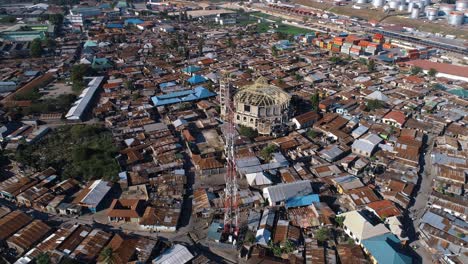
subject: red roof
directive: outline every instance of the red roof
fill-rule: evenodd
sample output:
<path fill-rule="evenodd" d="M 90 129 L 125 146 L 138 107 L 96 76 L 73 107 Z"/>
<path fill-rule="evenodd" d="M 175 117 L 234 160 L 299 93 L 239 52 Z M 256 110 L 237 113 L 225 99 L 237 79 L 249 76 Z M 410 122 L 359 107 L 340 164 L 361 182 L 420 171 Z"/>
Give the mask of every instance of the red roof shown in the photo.
<path fill-rule="evenodd" d="M 425 70 L 429 70 L 432 68 L 436 70 L 437 72 L 458 76 L 468 78 L 468 72 L 466 66 L 459 66 L 451 64 L 434 62 L 427 60 L 423 60 L 417 59 L 419 60 L 415 60 L 406 62 L 407 66 L 408 65 L 419 67 Z"/>
<path fill-rule="evenodd" d="M 391 111 L 382 118 L 384 119 L 389 119 L 393 120 L 401 125 L 403 125 L 405 123 L 406 119 L 406 117 L 404 113 L 399 111 Z"/>
<path fill-rule="evenodd" d="M 393 216 L 397 216 L 401 215 L 401 211 L 397 208 L 393 202 L 386 200 L 380 200 L 382 201 L 377 201 L 367 204 L 367 206 L 375 211 L 379 217 L 384 218 Z"/>

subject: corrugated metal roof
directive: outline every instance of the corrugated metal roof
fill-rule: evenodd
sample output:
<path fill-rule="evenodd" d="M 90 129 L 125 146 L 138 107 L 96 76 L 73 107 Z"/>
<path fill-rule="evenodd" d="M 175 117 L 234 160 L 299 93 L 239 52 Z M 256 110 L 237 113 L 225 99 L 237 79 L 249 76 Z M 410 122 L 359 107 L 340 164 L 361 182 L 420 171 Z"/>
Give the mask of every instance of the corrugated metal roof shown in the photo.
<path fill-rule="evenodd" d="M 94 77 L 88 84 L 87 88 L 83 90 L 79 97 L 79 98 L 72 106 L 66 115 L 66 118 L 69 119 L 76 120 L 81 119 L 82 116 L 92 99 L 97 90 L 100 86 L 104 79 L 103 75 L 102 76 Z"/>
<path fill-rule="evenodd" d="M 291 198 L 286 201 L 286 208 L 295 207 L 299 207 L 311 205 L 311 204 L 316 202 L 320 202 L 319 195 L 317 194 L 311 194 L 309 195 L 294 197 Z"/>

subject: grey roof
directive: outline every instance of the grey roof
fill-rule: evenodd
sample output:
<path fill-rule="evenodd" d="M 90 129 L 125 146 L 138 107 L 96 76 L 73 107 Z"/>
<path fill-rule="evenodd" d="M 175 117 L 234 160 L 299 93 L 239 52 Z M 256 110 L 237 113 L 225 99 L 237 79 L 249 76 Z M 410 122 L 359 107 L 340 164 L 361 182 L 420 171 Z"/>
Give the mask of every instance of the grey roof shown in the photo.
<path fill-rule="evenodd" d="M 369 129 L 365 126 L 361 125 L 359 127 L 352 131 L 352 136 L 356 138 L 360 137 L 361 136 L 367 132 L 368 130 Z"/>
<path fill-rule="evenodd" d="M 87 88 L 83 90 L 79 97 L 78 96 L 78 100 L 74 102 L 72 106 L 66 115 L 66 118 L 74 120 L 81 119 L 81 118 L 92 99 L 94 95 L 104 79 L 104 77 L 100 76 L 96 77 L 94 77 L 88 84 Z"/>
<path fill-rule="evenodd" d="M 249 213 L 248 219 L 247 222 L 248 228 L 249 230 L 256 231 L 259 225 L 260 220 L 261 216 L 260 212 L 259 212 L 252 210 Z"/>
<path fill-rule="evenodd" d="M 166 124 L 162 123 L 154 123 L 152 124 L 148 124 L 143 126 L 143 128 L 145 131 L 146 132 L 150 132 L 163 130 L 167 130 L 168 128 Z"/>
<path fill-rule="evenodd" d="M 366 152 L 371 153 L 374 149 L 382 140 L 380 137 L 374 134 L 368 134 L 367 136 L 361 139 L 357 140 L 352 144 L 352 148 L 354 148 L 362 150 Z"/>
<path fill-rule="evenodd" d="M 194 257 L 190 251 L 184 246 L 179 244 L 175 244 L 173 247 L 167 250 L 162 254 L 151 262 L 154 264 L 183 264 L 189 262 Z"/>
<path fill-rule="evenodd" d="M 274 204 L 278 202 L 284 201 L 290 198 L 297 196 L 305 195 L 309 194 L 313 192 L 310 181 L 308 180 L 301 180 L 303 181 L 298 181 L 290 183 L 279 184 L 274 186 L 267 187 L 263 189 L 263 196 L 269 199 L 270 204 Z"/>
<path fill-rule="evenodd" d="M 105 181 L 101 180 L 97 180 L 93 182 L 93 183 L 89 188 L 90 190 L 86 196 L 81 200 L 81 204 L 82 203 L 93 206 L 97 206 L 102 200 L 109 191 L 110 191 L 111 187 L 109 183 Z"/>

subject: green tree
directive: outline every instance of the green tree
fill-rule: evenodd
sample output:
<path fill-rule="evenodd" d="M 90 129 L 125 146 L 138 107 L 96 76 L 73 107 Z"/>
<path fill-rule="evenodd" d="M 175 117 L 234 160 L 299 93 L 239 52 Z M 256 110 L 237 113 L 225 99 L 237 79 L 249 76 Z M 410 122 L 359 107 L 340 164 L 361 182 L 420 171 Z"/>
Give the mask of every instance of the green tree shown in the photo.
<path fill-rule="evenodd" d="M 234 43 L 231 37 L 228 37 L 227 42 L 226 40 L 226 44 L 229 48 L 233 48 L 234 47 Z"/>
<path fill-rule="evenodd" d="M 239 134 L 241 135 L 249 138 L 252 139 L 258 136 L 258 135 L 257 131 L 252 128 L 245 126 L 240 126 L 239 129 Z"/>
<path fill-rule="evenodd" d="M 60 27 L 63 23 L 64 18 L 63 14 L 50 14 L 49 17 L 49 22 L 56 26 Z"/>
<path fill-rule="evenodd" d="M 297 81 L 301 81 L 303 79 L 303 75 L 302 77 L 301 75 L 296 73 L 295 76 L 295 80 Z"/>
<path fill-rule="evenodd" d="M 367 101 L 365 110 L 368 111 L 373 111 L 377 109 L 383 108 L 384 106 L 384 102 L 381 101 L 376 99 L 372 99 Z"/>
<path fill-rule="evenodd" d="M 124 83 L 124 87 L 129 90 L 132 91 L 136 90 L 136 88 L 133 80 L 126 80 Z"/>
<path fill-rule="evenodd" d="M 282 250 L 280 246 L 272 242 L 274 241 L 270 240 L 269 245 L 272 251 L 273 255 L 278 256 L 276 257 L 280 257 L 282 254 Z"/>
<path fill-rule="evenodd" d="M 438 73 L 436 69 L 432 68 L 430 68 L 429 72 L 428 70 L 428 75 L 432 77 L 435 77 L 437 73 Z"/>
<path fill-rule="evenodd" d="M 335 216 L 335 220 L 336 224 L 340 227 L 343 227 L 344 222 L 345 218 L 345 216 L 337 216 L 336 218 Z"/>
<path fill-rule="evenodd" d="M 327 241 L 330 237 L 330 233 L 329 229 L 323 227 L 321 228 L 315 232 L 315 236 L 318 241 L 322 242 Z"/>
<path fill-rule="evenodd" d="M 311 129 L 307 132 L 307 136 L 311 139 L 313 139 L 317 136 L 317 132 Z"/>
<path fill-rule="evenodd" d="M 39 264 L 49 264 L 51 263 L 50 256 L 46 253 L 41 253 L 37 256 L 36 261 L 36 263 Z"/>
<path fill-rule="evenodd" d="M 317 112 L 319 110 L 320 98 L 319 93 L 317 92 L 315 92 L 311 97 L 312 110 Z"/>
<path fill-rule="evenodd" d="M 272 157 L 272 154 L 277 151 L 278 147 L 277 146 L 273 144 L 269 144 L 269 145 L 263 148 L 260 152 L 260 156 L 263 160 L 268 161 L 270 161 Z"/>
<path fill-rule="evenodd" d="M 8 164 L 9 163 L 9 159 L 5 154 L 3 150 L 0 150 L 0 167 L 2 167 Z"/>
<path fill-rule="evenodd" d="M 375 61 L 371 59 L 372 60 L 369 60 L 367 64 L 367 68 L 369 72 L 374 72 L 376 69 Z"/>
<path fill-rule="evenodd" d="M 16 22 L 16 18 L 13 16 L 6 16 L 0 19 L 0 23 L 12 23 Z"/>
<path fill-rule="evenodd" d="M 90 65 L 82 64 L 77 64 L 72 67 L 71 72 L 71 80 L 73 84 L 73 90 L 76 92 L 81 92 L 81 91 L 84 87 L 84 83 L 83 79 L 85 76 L 89 76 L 94 75 L 94 71 L 91 67 Z"/>
<path fill-rule="evenodd" d="M 422 72 L 422 68 L 417 66 L 416 67 L 412 67 L 410 71 L 410 74 L 413 75 L 417 75 Z"/>
<path fill-rule="evenodd" d="M 42 47 L 42 43 L 40 39 L 38 37 L 31 42 L 30 51 L 30 53 L 32 57 L 39 57 L 41 56 L 43 51 Z"/>
<path fill-rule="evenodd" d="M 102 250 L 100 254 L 100 258 L 102 259 L 102 263 L 107 264 L 112 264 L 116 263 L 116 260 L 115 255 L 113 249 L 109 246 L 108 246 Z"/>
<path fill-rule="evenodd" d="M 247 242 L 254 243 L 255 241 L 255 235 L 252 231 L 248 230 L 247 231 L 245 235 L 245 239 L 243 239 Z"/>
<path fill-rule="evenodd" d="M 54 49 L 56 46 L 56 41 L 54 39 L 47 37 L 42 41 L 42 44 L 48 48 L 49 49 Z"/>
<path fill-rule="evenodd" d="M 201 56 L 203 53 L 204 40 L 203 37 L 201 37 L 198 39 L 198 43 L 197 46 L 199 55 Z"/>
<path fill-rule="evenodd" d="M 344 61 L 343 60 L 341 57 L 337 56 L 333 56 L 328 60 L 335 64 L 340 64 Z"/>
<path fill-rule="evenodd" d="M 276 46 L 277 45 L 273 45 L 271 48 L 271 50 L 272 56 L 277 57 L 278 55 L 278 50 Z"/>
<path fill-rule="evenodd" d="M 289 254 L 290 253 L 294 251 L 295 250 L 295 246 L 294 243 L 293 243 L 288 239 L 282 243 L 282 249 L 283 253 Z"/>

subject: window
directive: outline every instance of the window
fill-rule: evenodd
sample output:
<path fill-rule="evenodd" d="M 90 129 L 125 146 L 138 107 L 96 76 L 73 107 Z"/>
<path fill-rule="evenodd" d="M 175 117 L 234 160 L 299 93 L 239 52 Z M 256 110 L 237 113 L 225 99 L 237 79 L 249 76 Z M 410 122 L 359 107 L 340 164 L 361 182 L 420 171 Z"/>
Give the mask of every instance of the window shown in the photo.
<path fill-rule="evenodd" d="M 250 112 L 251 110 L 251 109 L 250 105 L 244 105 L 244 111 L 246 112 Z"/>

